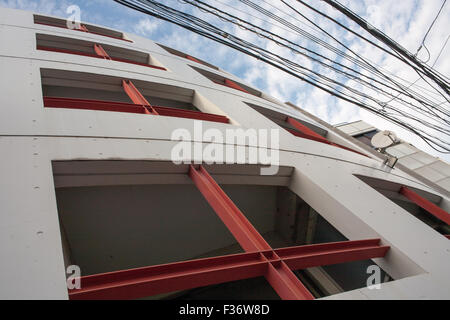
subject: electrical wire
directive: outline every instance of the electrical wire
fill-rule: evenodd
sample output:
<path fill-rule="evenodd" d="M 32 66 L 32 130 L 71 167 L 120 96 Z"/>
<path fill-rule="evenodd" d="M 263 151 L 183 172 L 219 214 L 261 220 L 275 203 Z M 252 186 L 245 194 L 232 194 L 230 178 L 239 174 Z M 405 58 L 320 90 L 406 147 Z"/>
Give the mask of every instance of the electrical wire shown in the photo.
<path fill-rule="evenodd" d="M 450 152 L 449 142 L 428 133 L 421 129 L 404 122 L 397 116 L 404 117 L 412 117 L 392 106 L 385 106 L 385 109 L 379 109 L 364 102 L 361 98 L 379 103 L 377 99 L 337 81 L 312 70 L 299 65 L 279 55 L 273 53 L 252 43 L 242 39 L 228 32 L 224 31 L 223 27 L 218 27 L 206 21 L 187 13 L 172 8 L 164 5 L 159 2 L 150 0 L 114 0 L 133 9 L 134 9 L 172 23 L 210 39 L 230 47 L 260 60 L 308 83 L 330 94 L 378 115 L 387 120 L 397 124 L 402 127 L 416 134 L 434 149 L 443 152 Z M 398 114 L 394 116 L 384 110 L 390 108 Z M 427 127 L 437 129 L 432 124 L 427 122 Z M 441 133 L 448 132 L 444 129 Z M 415 119 L 420 121 L 420 117 Z"/>

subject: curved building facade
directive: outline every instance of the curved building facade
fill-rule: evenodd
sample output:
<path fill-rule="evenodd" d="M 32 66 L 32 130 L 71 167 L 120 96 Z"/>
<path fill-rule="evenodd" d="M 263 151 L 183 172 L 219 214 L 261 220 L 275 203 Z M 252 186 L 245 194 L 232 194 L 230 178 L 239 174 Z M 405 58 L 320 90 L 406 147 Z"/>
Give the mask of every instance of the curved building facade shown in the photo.
<path fill-rule="evenodd" d="M 388 167 L 378 153 L 294 105 L 280 102 L 212 64 L 144 38 L 91 24 L 82 24 L 76 29 L 68 29 L 65 20 L 16 10 L 0 9 L 1 125 L 0 297 L 4 299 L 171 299 L 198 298 L 275 299 L 450 299 L 450 283 L 449 198 L 440 190 L 404 170 Z"/>

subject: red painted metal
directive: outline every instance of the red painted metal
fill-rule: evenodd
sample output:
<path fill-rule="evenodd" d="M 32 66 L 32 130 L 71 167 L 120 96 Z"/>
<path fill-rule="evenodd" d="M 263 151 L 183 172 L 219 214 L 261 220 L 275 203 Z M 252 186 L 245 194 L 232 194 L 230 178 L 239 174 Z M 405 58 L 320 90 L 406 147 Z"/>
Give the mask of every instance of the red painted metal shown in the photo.
<path fill-rule="evenodd" d="M 364 240 L 348 241 L 329 243 L 308 245 L 278 249 L 274 250 L 277 255 L 293 270 L 309 268 L 310 267 L 334 264 L 359 260 L 365 260 L 380 257 L 384 257 L 390 246 L 380 246 L 380 239 L 371 239 L 369 240 Z"/>
<path fill-rule="evenodd" d="M 37 46 L 37 49 L 47 51 L 64 53 L 68 54 L 72 54 L 91 57 L 96 58 L 102 58 L 103 60 L 103 57 L 97 54 L 94 54 L 78 51 L 63 49 L 48 47 L 41 46 Z M 168 70 L 163 67 L 151 65 L 130 60 L 121 58 L 109 57 L 109 60 L 121 62 L 138 65 L 147 67 L 167 71 L 165 70 Z"/>
<path fill-rule="evenodd" d="M 89 33 L 89 31 L 87 27 L 85 25 L 81 24 L 80 23 L 80 28 L 78 30 Z"/>
<path fill-rule="evenodd" d="M 417 193 L 405 186 L 402 186 L 398 192 L 403 195 L 410 200 L 431 214 L 440 220 L 450 225 L 450 214 L 438 206 L 426 199 L 418 195 Z"/>
<path fill-rule="evenodd" d="M 312 300 L 315 298 L 302 283 L 298 278 L 286 264 L 284 261 L 281 261 L 277 263 L 270 263 L 265 278 L 277 293 L 283 300 Z"/>
<path fill-rule="evenodd" d="M 97 110 L 102 111 L 123 112 L 145 114 L 145 109 L 140 105 L 126 103 L 106 101 L 81 99 L 50 97 L 44 97 L 44 106 L 52 108 L 67 108 L 74 109 Z M 157 106 L 151 106 L 159 115 L 164 116 L 178 117 L 225 123 L 229 123 L 229 119 L 225 116 L 206 113 L 195 111 L 185 110 L 173 108 Z"/>
<path fill-rule="evenodd" d="M 364 156 L 368 157 L 367 155 L 360 152 L 344 146 L 329 141 L 298 121 L 290 117 L 286 117 L 286 122 L 287 122 L 293 126 L 297 130 L 289 129 L 285 129 L 288 131 L 292 134 L 302 138 L 312 140 L 330 145 L 344 149 L 353 152 L 357 153 Z"/>
<path fill-rule="evenodd" d="M 227 86 L 234 89 L 239 90 L 244 92 L 249 93 L 248 91 L 244 89 L 236 83 L 233 81 L 225 78 L 224 82 L 225 86 Z"/>
<path fill-rule="evenodd" d="M 132 42 L 132 41 L 127 39 L 113 36 L 95 32 L 90 31 L 86 31 L 79 29 L 74 29 L 72 30 L 83 32 L 87 32 L 93 34 L 111 38 L 128 42 Z M 49 23 L 35 22 L 35 24 L 43 25 L 48 26 L 60 28 L 64 29 L 68 29 L 67 26 L 62 26 L 54 24 Z"/>
<path fill-rule="evenodd" d="M 152 65 L 151 65 L 144 63 L 133 61 L 127 59 L 121 58 L 111 57 L 111 60 L 121 62 L 138 65 L 148 67 L 165 71 L 167 71 L 167 69 L 163 67 Z"/>
<path fill-rule="evenodd" d="M 191 164 L 189 174 L 194 183 L 217 214 L 245 251 L 265 251 L 272 249 L 265 240 L 251 224 L 241 211 L 237 207 L 202 166 L 197 169 Z M 282 262 L 278 261 L 276 265 L 270 263 L 265 277 L 282 299 L 312 299 L 313 297 L 304 286 L 286 265 Z M 272 254 L 276 259 L 276 254 Z"/>
<path fill-rule="evenodd" d="M 247 93 L 250 93 L 244 89 L 234 82 L 228 79 L 224 79 L 224 82 L 221 82 L 216 80 L 212 80 L 214 83 L 219 84 L 223 86 L 224 86 L 237 90 Z"/>
<path fill-rule="evenodd" d="M 203 64 L 202 62 L 195 58 L 189 55 L 186 55 L 185 58 L 189 60 L 193 61 L 197 63 Z"/>
<path fill-rule="evenodd" d="M 271 248 L 261 235 L 257 231 L 237 207 L 202 166 L 197 169 L 191 165 L 189 172 L 189 176 L 202 194 L 241 246 L 246 252 L 257 251 L 270 250 Z"/>
<path fill-rule="evenodd" d="M 446 238 L 450 239 L 450 235 L 445 235 Z"/>
<path fill-rule="evenodd" d="M 112 272 L 81 277 L 81 289 L 69 290 L 69 298 L 73 300 L 82 299 L 132 299 L 215 284 L 261 276 L 265 276 L 268 281 L 283 299 L 311 299 L 312 297 L 309 292 L 303 290 L 303 286 L 291 271 L 295 269 L 323 265 L 323 260 L 328 264 L 381 257 L 385 255 L 388 247 L 379 245 L 379 239 L 372 239 L 321 244 L 237 254 L 218 257 L 193 260 L 140 268 Z M 312 261 L 300 263 L 293 261 L 300 256 L 304 259 L 314 257 Z M 354 256 L 356 250 L 364 250 L 365 248 L 369 250 L 367 254 Z M 336 254 L 342 255 L 338 260 Z M 378 250 L 371 250 L 378 246 Z"/>
<path fill-rule="evenodd" d="M 141 268 L 113 272 L 81 277 L 81 289 L 69 290 L 69 299 L 132 299 L 181 290 L 255 277 L 264 275 L 267 269 L 267 261 L 256 252 L 187 261 Z"/>
<path fill-rule="evenodd" d="M 107 101 L 94 100 L 80 99 L 67 98 L 51 97 L 44 97 L 44 107 L 57 108 L 82 109 L 89 110 L 107 111 L 135 113 L 144 114 L 146 110 L 140 105 Z"/>
<path fill-rule="evenodd" d="M 134 85 L 130 80 L 122 80 L 122 85 L 125 92 L 127 94 L 134 104 L 142 105 L 142 106 L 145 110 L 146 115 L 147 114 L 152 114 L 157 115 L 158 113 L 152 108 L 150 104 Z"/>
<path fill-rule="evenodd" d="M 96 58 L 103 58 L 98 55 L 93 53 L 90 53 L 79 51 L 70 50 L 57 48 L 47 47 L 41 46 L 37 46 L 38 51 L 39 50 L 55 52 L 70 54 L 85 56 Z"/>
<path fill-rule="evenodd" d="M 94 44 L 94 50 L 96 54 L 100 57 L 104 59 L 111 60 L 110 56 L 107 53 L 102 46 L 98 44 Z"/>
<path fill-rule="evenodd" d="M 309 128 L 298 121 L 290 117 L 286 117 L 286 122 L 293 126 L 296 129 L 301 133 L 306 136 L 311 137 L 317 139 L 317 141 L 328 142 L 328 140 L 315 132 Z"/>
<path fill-rule="evenodd" d="M 241 246 L 246 251 L 260 251 L 265 258 L 270 262 L 265 276 L 267 280 L 282 299 L 296 300 L 315 299 L 312 295 L 291 270 L 297 268 L 336 263 L 361 259 L 367 259 L 373 256 L 379 257 L 384 256 L 389 247 L 379 247 L 379 240 L 359 241 L 352 244 L 333 243 L 273 250 L 242 213 L 208 173 L 204 167 L 200 165 L 198 169 L 191 165 L 189 175 L 199 190 Z"/>
<path fill-rule="evenodd" d="M 162 116 L 168 116 L 186 118 L 209 121 L 224 123 L 229 123 L 229 119 L 226 116 L 207 113 L 196 111 L 186 110 L 182 109 L 172 108 L 161 106 L 153 106 L 157 113 Z"/>

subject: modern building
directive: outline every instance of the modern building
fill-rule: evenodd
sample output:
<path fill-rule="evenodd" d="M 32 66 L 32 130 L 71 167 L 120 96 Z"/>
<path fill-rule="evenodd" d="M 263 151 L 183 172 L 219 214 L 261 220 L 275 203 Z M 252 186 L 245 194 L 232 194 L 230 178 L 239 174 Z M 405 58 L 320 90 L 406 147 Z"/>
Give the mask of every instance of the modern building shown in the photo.
<path fill-rule="evenodd" d="M 423 151 L 415 147 L 411 144 L 407 142 L 397 138 L 394 144 L 383 151 L 386 155 L 397 158 L 402 169 L 412 170 L 416 174 L 421 176 L 430 185 L 442 192 L 450 192 L 450 165 L 446 162 Z M 372 148 L 371 139 L 376 133 L 380 132 L 380 130 L 361 120 L 353 122 L 337 125 L 337 128 L 362 142 Z"/>
<path fill-rule="evenodd" d="M 197 299 L 206 298 L 263 299 L 450 299 L 450 243 L 448 236 L 450 197 L 409 170 L 386 166 L 381 155 L 366 145 L 290 103 L 282 103 L 223 70 L 190 55 L 164 46 L 145 38 L 90 24 L 80 24 L 77 29 L 67 28 L 65 19 L 0 8 L 0 89 L 0 146 L 1 150 L 0 171 L 0 299 Z M 221 163 L 202 158 L 206 150 L 236 155 L 236 161 Z M 193 152 L 182 154 L 184 162 L 174 163 L 174 151 L 185 145 Z M 270 172 L 264 154 L 273 156 L 280 167 Z M 227 139 L 243 132 L 249 139 Z M 73 279 L 78 269 L 81 273 L 81 286 Z M 262 137 L 264 132 L 271 138 L 265 145 Z M 260 156 L 253 162 L 255 147 Z"/>

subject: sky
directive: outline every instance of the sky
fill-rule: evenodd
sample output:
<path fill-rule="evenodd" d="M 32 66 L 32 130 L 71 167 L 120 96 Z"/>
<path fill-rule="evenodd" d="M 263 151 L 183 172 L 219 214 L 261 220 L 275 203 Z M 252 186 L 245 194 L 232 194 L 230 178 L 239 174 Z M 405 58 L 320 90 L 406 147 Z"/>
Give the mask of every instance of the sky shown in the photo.
<path fill-rule="evenodd" d="M 145 37 L 204 60 L 221 68 L 235 75 L 254 87 L 271 95 L 281 101 L 289 101 L 332 124 L 363 120 L 382 130 L 393 130 L 401 138 L 423 150 L 450 162 L 450 154 L 439 153 L 427 146 L 420 138 L 409 132 L 364 110 L 336 98 L 300 80 L 262 62 L 164 21 L 151 17 L 118 4 L 111 0 L 0 0 L 0 6 L 26 10 L 68 18 L 67 8 L 71 5 L 78 5 L 81 10 L 81 20 Z M 444 0 L 340 0 L 339 2 L 348 7 L 413 53 L 417 51 L 427 30 L 436 16 Z M 285 1 L 303 13 L 359 54 L 390 73 L 410 82 L 416 81 L 418 76 L 408 67 L 347 32 L 341 28 L 304 7 L 294 0 Z M 422 61 L 427 60 L 441 73 L 450 78 L 450 41 L 444 46 L 450 33 L 450 2 L 445 5 L 428 35 L 425 43 L 430 53 L 429 59 L 425 50 L 418 51 L 417 57 Z M 217 7 L 325 55 L 334 60 L 339 61 L 339 57 L 313 44 L 305 38 L 267 19 L 238 0 L 203 0 Z M 272 52 L 280 53 L 298 63 L 328 76 L 329 71 L 315 65 L 292 52 L 248 33 L 236 26 L 231 26 L 179 0 L 159 0 L 165 4 L 206 19 L 222 27 L 226 31 L 257 43 Z M 276 0 L 254 0 L 254 2 L 320 38 L 330 40 L 284 4 Z M 306 0 L 309 3 L 360 33 L 366 35 L 367 33 L 326 4 L 316 0 Z M 420 79 L 414 87 L 426 93 L 437 102 L 444 100 Z M 360 89 L 359 84 L 348 80 L 347 85 Z M 442 105 L 450 108 L 449 104 Z"/>

